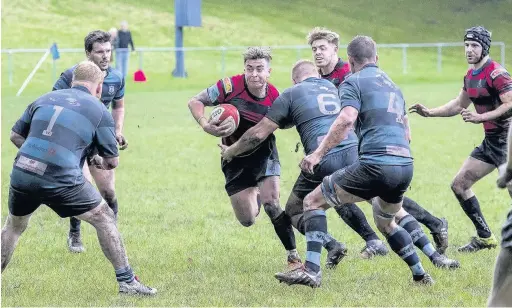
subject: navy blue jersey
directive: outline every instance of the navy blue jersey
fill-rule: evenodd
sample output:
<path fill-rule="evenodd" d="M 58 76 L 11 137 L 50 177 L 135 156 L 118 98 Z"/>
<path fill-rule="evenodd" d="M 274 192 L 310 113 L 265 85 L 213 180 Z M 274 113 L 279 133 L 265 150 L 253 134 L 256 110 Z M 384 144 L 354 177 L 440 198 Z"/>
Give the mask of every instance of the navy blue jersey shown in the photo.
<path fill-rule="evenodd" d="M 283 92 L 275 101 L 266 115 L 267 118 L 279 125 L 280 128 L 287 128 L 295 126 L 299 134 L 306 154 L 310 153 L 317 149 L 323 139 L 327 134 L 331 126 L 340 113 L 341 107 L 337 89 L 329 80 L 317 78 L 308 78 Z M 339 145 L 331 150 L 331 152 L 337 151 L 352 146 L 356 146 L 358 142 L 357 137 L 352 129 L 346 139 L 342 141 Z"/>
<path fill-rule="evenodd" d="M 37 188 L 49 189 L 77 185 L 84 182 L 82 171 L 83 164 L 86 156 L 93 146 L 101 157 L 118 157 L 117 141 L 116 143 L 114 120 L 106 108 L 82 86 L 77 86 L 70 89 L 53 91 L 44 95 L 28 106 L 23 114 L 13 127 L 12 131 L 26 138 L 15 159 L 11 179 L 11 186 L 23 190 L 31 190 Z"/>
<path fill-rule="evenodd" d="M 101 99 L 104 105 L 108 108 L 113 100 L 118 100 L 123 98 L 125 89 L 125 83 L 124 79 L 119 71 L 111 67 L 108 67 L 107 74 L 104 79 L 103 83 Z M 72 78 L 73 72 L 76 66 L 73 67 L 63 72 L 53 87 L 52 90 L 68 89 L 71 88 Z"/>
<path fill-rule="evenodd" d="M 400 90 L 386 74 L 375 65 L 367 65 L 360 71 L 349 76 L 339 87 L 339 96 L 343 108 L 349 106 L 356 108 L 359 112 L 355 127 L 359 140 L 359 149 L 360 161 L 370 163 L 384 165 L 407 165 L 413 163 L 404 123 L 405 109 L 405 101 Z"/>

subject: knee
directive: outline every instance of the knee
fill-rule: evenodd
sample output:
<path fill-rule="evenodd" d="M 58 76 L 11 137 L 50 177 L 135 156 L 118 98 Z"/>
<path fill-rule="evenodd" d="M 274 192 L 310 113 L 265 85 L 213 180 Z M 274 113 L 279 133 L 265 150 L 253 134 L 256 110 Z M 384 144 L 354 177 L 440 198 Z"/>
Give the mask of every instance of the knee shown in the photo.
<path fill-rule="evenodd" d="M 253 218 L 251 219 L 249 219 L 239 220 L 240 224 L 245 227 L 249 227 L 253 225 L 255 223 L 255 219 Z"/>
<path fill-rule="evenodd" d="M 459 195 L 463 194 L 465 190 L 469 189 L 469 185 L 466 184 L 464 180 L 457 178 L 455 178 L 452 182 L 450 186 L 451 189 L 455 195 Z"/>
<path fill-rule="evenodd" d="M 17 218 L 10 216 L 9 215 L 8 222 L 4 228 L 5 229 L 9 228 L 10 229 L 15 233 L 19 235 L 21 234 L 27 229 L 28 225 L 29 219 L 25 219 L 16 217 Z"/>
<path fill-rule="evenodd" d="M 310 194 L 309 194 L 304 198 L 303 207 L 304 212 L 318 209 L 319 207 L 317 203 L 315 202 L 314 198 L 315 197 Z"/>
<path fill-rule="evenodd" d="M 115 219 L 115 215 L 112 209 L 103 201 L 98 207 L 98 210 L 96 211 L 91 215 L 84 219 L 94 226 L 108 224 L 112 223 L 112 225 L 116 223 Z"/>
<path fill-rule="evenodd" d="M 105 200 L 108 204 L 112 204 L 111 203 L 116 201 L 116 196 L 114 188 L 110 188 L 100 188 L 99 190 L 101 195 Z"/>
<path fill-rule="evenodd" d="M 269 202 L 263 203 L 264 210 L 271 220 L 275 220 L 283 211 L 279 205 L 277 201 L 272 201 L 274 202 Z"/>

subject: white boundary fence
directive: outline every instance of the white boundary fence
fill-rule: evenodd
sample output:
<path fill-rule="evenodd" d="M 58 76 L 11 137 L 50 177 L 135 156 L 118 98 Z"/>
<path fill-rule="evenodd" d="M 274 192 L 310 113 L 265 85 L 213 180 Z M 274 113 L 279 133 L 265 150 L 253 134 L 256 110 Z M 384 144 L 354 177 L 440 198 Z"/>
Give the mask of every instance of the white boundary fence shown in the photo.
<path fill-rule="evenodd" d="M 240 50 L 244 50 L 248 47 L 242 46 L 231 46 L 229 47 L 220 46 L 216 47 L 185 47 L 181 48 L 171 47 L 138 47 L 136 51 L 138 55 L 139 67 L 142 70 L 144 61 L 144 53 L 151 52 L 172 52 L 181 51 L 185 52 L 194 51 L 202 51 L 200 52 L 212 51 L 221 52 L 221 74 L 223 77 L 225 70 L 226 52 Z M 463 47 L 465 43 L 458 42 L 456 43 L 409 43 L 387 44 L 377 44 L 378 48 L 393 48 L 402 50 L 402 73 L 407 75 L 407 52 L 409 48 L 437 48 L 437 71 L 442 72 L 442 50 L 446 47 Z M 24 53 L 46 53 L 49 49 L 2 49 L 1 54 L 7 54 L 8 70 L 8 76 L 9 84 L 12 84 L 14 71 L 15 71 L 13 58 L 15 54 Z M 283 45 L 281 46 L 270 46 L 271 49 L 276 50 L 282 49 L 287 50 L 297 50 L 297 60 L 301 58 L 301 51 L 310 49 L 310 45 Z M 500 63 L 505 67 L 505 48 L 506 46 L 504 42 L 493 42 L 491 46 L 499 46 L 500 50 Z M 84 53 L 84 50 L 80 48 L 61 48 L 58 53 Z M 340 48 L 346 48 L 348 45 L 340 45 Z M 169 72 L 173 69 L 169 67 Z"/>

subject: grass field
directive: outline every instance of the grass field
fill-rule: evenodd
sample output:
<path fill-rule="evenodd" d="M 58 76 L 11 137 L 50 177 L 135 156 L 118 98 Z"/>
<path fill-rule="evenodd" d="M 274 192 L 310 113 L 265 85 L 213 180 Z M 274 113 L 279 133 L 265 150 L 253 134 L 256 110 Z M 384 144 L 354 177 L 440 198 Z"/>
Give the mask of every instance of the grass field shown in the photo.
<path fill-rule="evenodd" d="M 463 268 L 450 272 L 435 269 L 422 255 L 423 264 L 437 282 L 431 289 L 411 285 L 409 269 L 394 255 L 369 261 L 358 258 L 363 241 L 339 219 L 334 211 L 328 211 L 329 230 L 333 235 L 347 244 L 350 254 L 335 271 L 325 271 L 323 287 L 316 290 L 300 286 L 290 287 L 278 283 L 272 275 L 285 267 L 285 254 L 266 215 L 262 213 L 253 227 L 245 228 L 237 222 L 225 193 L 217 139 L 204 134 L 190 116 L 186 103 L 190 97 L 222 77 L 219 52 L 186 53 L 187 79 L 170 78 L 174 65 L 174 54 L 150 53 L 144 55 L 144 69 L 149 81 L 138 85 L 129 80 L 127 85 L 125 134 L 130 144 L 128 150 L 121 153 L 121 161 L 116 173 L 120 209 L 119 224 L 132 266 L 144 282 L 160 290 L 156 298 L 118 297 L 114 273 L 101 251 L 92 227 L 84 224 L 83 231 L 86 253 L 78 255 L 68 254 L 66 243 L 69 222 L 43 206 L 35 215 L 2 279 L 1 306 L 484 306 L 489 292 L 496 250 L 467 255 L 456 253 L 456 247 L 466 243 L 473 232 L 472 224 L 460 208 L 449 187 L 450 182 L 464 160 L 483 137 L 482 125 L 466 124 L 458 117 L 447 119 L 425 119 L 414 116 L 410 118 L 413 135 L 412 149 L 415 159 L 415 176 L 408 195 L 438 216 L 445 216 L 450 222 L 449 256 L 460 260 Z M 203 0 L 203 27 L 185 29 L 186 46 L 302 45 L 309 28 L 320 25 L 339 31 L 345 44 L 357 32 L 372 35 L 378 43 L 451 42 L 461 40 L 463 30 L 479 19 L 494 32 L 493 39 L 507 43 L 507 64 L 511 65 L 512 43 L 507 32 L 511 25 L 512 0 L 396 1 L 345 0 L 342 5 L 332 1 L 292 0 L 227 1 Z M 45 48 L 55 41 L 60 48 L 81 47 L 85 33 L 96 28 L 108 29 L 124 18 L 130 22 L 136 46 L 170 46 L 174 43 L 172 2 L 167 1 L 113 0 L 106 5 L 98 0 L 83 2 L 68 0 L 12 0 L 2 2 L 2 48 Z M 443 50 L 443 73 L 435 73 L 435 49 L 408 50 L 408 75 L 401 74 L 401 50 L 380 50 L 380 64 L 401 87 L 409 104 L 420 102 L 430 106 L 440 105 L 457 94 L 467 65 L 459 48 Z M 9 139 L 9 130 L 29 102 L 50 89 L 53 84 L 50 59 L 45 62 L 20 98 L 14 95 L 41 55 L 37 54 L 17 54 L 13 56 L 13 85 L 8 84 L 8 57 L 2 53 L 2 85 L 1 130 L 2 222 L 5 218 L 9 177 L 15 150 Z M 487 220 L 497 237 L 510 205 L 508 194 L 494 187 L 497 174 L 493 173 L 474 187 Z M 297 165 L 303 154 L 294 152 L 298 136 L 294 130 L 277 132 L 282 169 L 280 202 L 284 205 L 299 171 Z M 289 85 L 289 69 L 298 57 L 310 58 L 309 51 L 275 51 L 271 81 L 281 90 Z M 226 53 L 226 75 L 241 73 L 240 51 Z M 82 54 L 62 54 L 56 65 L 58 73 L 82 59 Z M 298 251 L 305 257 L 305 239 L 296 232 Z M 130 60 L 131 72 L 137 68 L 137 58 L 134 54 Z M 360 204 L 370 218 L 370 206 Z M 498 57 L 497 50 L 491 49 L 491 55 Z"/>
<path fill-rule="evenodd" d="M 450 181 L 462 162 L 482 136 L 481 126 L 462 123 L 460 118 L 426 120 L 412 116 L 413 148 L 416 160 L 414 180 L 409 195 L 437 215 L 447 217 L 450 223 L 450 246 L 448 255 L 461 260 L 462 268 L 454 272 L 441 271 L 432 267 L 426 258 L 421 258 L 438 283 L 432 289 L 411 286 L 409 269 L 394 255 L 369 261 L 359 260 L 358 253 L 363 243 L 332 211 L 328 214 L 331 233 L 348 244 L 349 255 L 335 271 L 325 271 L 323 288 L 317 290 L 301 287 L 288 287 L 277 282 L 271 275 L 285 266 L 284 253 L 264 212 L 253 227 L 245 228 L 237 223 L 223 189 L 223 177 L 219 169 L 219 156 L 216 139 L 203 134 L 188 114 L 185 101 L 196 92 L 131 93 L 128 97 L 126 132 L 131 147 L 121 155 L 121 162 L 116 174 L 120 208 L 119 226 L 125 241 L 132 266 L 144 281 L 160 290 L 160 295 L 151 299 L 135 299 L 116 296 L 116 285 L 110 264 L 104 258 L 97 242 L 94 230 L 87 225 L 83 232 L 87 252 L 80 255 L 68 254 L 66 245 L 67 221 L 43 206 L 34 216 L 28 230 L 21 240 L 12 262 L 2 278 L 2 298 L 4 306 L 115 306 L 130 305 L 153 306 L 328 306 L 332 305 L 407 306 L 483 306 L 488 294 L 496 251 L 485 251 L 475 255 L 465 255 L 454 252 L 457 246 L 465 243 L 472 234 L 472 226 L 459 207 L 449 188 Z M 494 188 L 495 173 L 474 187 L 488 221 L 497 235 L 509 205 L 507 194 Z M 21 99 L 5 98 L 2 111 L 2 200 L 5 205 L 9 174 L 15 151 L 9 143 L 7 132 L 30 98 Z M 298 138 L 295 130 L 279 131 L 277 135 L 282 164 L 281 199 L 283 205 L 298 173 L 297 164 L 302 155 L 293 151 Z M 420 100 L 430 105 L 445 101 L 458 91 L 459 84 L 440 85 L 404 85 L 403 89 L 409 100 Z M 305 240 L 297 233 L 299 251 L 305 256 Z M 369 207 L 363 204 L 364 213 L 371 215 Z"/>

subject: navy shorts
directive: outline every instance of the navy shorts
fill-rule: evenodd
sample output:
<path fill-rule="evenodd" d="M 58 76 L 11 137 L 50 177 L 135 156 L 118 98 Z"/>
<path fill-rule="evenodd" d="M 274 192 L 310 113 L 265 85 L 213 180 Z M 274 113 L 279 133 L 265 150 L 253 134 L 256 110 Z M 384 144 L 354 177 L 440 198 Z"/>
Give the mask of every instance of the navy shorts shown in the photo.
<path fill-rule="evenodd" d="M 324 177 L 332 174 L 337 171 L 353 164 L 358 161 L 358 149 L 356 145 L 352 147 L 348 148 L 326 155 L 317 166 L 315 166 L 313 175 L 301 172 L 294 185 L 292 191 L 299 199 L 304 199 L 306 195 L 313 191 L 316 187 L 320 185 Z"/>
<path fill-rule="evenodd" d="M 265 141 L 258 149 L 246 156 L 236 157 L 229 162 L 227 162 L 221 158 L 221 167 L 226 179 L 225 189 L 228 195 L 231 196 L 250 187 L 257 187 L 259 182 L 263 180 L 265 177 L 274 176 L 280 176 L 280 164 L 277 150 L 274 142 Z"/>
<path fill-rule="evenodd" d="M 354 163 L 358 160 L 358 150 L 357 146 L 352 146 L 324 156 L 320 163 L 314 167 L 314 174 L 309 174 L 301 172 L 292 189 L 292 194 L 296 196 L 298 199 L 302 200 L 311 192 L 322 183 L 323 178 Z M 288 202 L 286 205 L 286 212 L 292 215 L 303 212 L 303 204 L 295 202 L 296 198 L 293 198 L 294 202 Z"/>
<path fill-rule="evenodd" d="M 480 145 L 473 150 L 470 156 L 474 158 L 497 167 L 507 162 L 507 136 L 486 136 Z"/>
<path fill-rule="evenodd" d="M 102 198 L 98 191 L 88 180 L 83 183 L 75 186 L 64 187 L 56 189 L 25 192 L 10 186 L 8 204 L 10 213 L 15 216 L 23 216 L 31 214 L 42 204 L 45 204 L 58 214 L 62 218 L 80 215 L 93 209 L 102 202 Z"/>
<path fill-rule="evenodd" d="M 337 171 L 331 175 L 324 178 L 321 188 L 325 198 L 331 205 L 335 205 L 339 204 L 334 188 L 335 185 L 352 194 L 365 200 L 369 200 L 375 197 L 379 197 L 386 202 L 391 203 L 398 203 L 402 201 L 405 192 L 409 186 L 413 176 L 413 164 L 405 165 L 381 165 L 361 163 L 359 161 L 343 169 Z"/>

